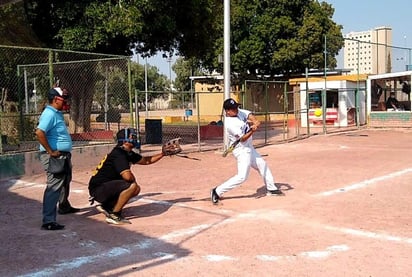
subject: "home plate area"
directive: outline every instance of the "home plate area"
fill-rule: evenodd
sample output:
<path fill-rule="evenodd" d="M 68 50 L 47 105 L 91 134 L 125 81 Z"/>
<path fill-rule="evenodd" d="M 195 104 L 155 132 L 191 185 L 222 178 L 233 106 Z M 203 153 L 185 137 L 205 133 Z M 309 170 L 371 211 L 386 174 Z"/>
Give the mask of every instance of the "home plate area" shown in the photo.
<path fill-rule="evenodd" d="M 66 226 L 64 230 L 52 232 L 40 230 L 42 203 L 45 175 L 39 175 L 0 183 L 0 255 L 1 259 L 0 276 L 177 276 L 181 277 L 206 276 L 307 276 L 311 277 L 370 276 L 377 277 L 410 276 L 412 243 L 411 213 L 412 143 L 410 131 L 379 130 L 361 130 L 353 133 L 320 136 L 280 145 L 270 145 L 257 149 L 265 158 L 285 196 L 267 196 L 259 174 L 252 170 L 247 181 L 239 187 L 224 194 L 218 205 L 212 205 L 209 190 L 232 176 L 236 170 L 236 160 L 231 156 L 224 158 L 220 154 L 210 151 L 190 154 L 201 160 L 167 158 L 156 164 L 132 169 L 141 184 L 141 194 L 126 205 L 122 213 L 133 224 L 115 226 L 105 223 L 105 217 L 89 204 L 87 184 L 93 168 L 74 171 L 70 199 L 74 207 L 82 208 L 80 213 L 58 216 L 57 221 Z"/>
<path fill-rule="evenodd" d="M 210 205 L 204 201 L 185 203 L 156 200 L 152 197 L 140 197 L 131 203 L 128 213 L 138 208 L 143 215 L 148 209 L 168 211 L 157 216 L 152 214 L 150 219 L 146 217 L 134 217 L 132 225 L 115 226 L 105 225 L 100 231 L 110 234 L 110 241 L 118 241 L 113 245 L 107 244 L 108 236 L 104 239 L 96 233 L 95 238 L 87 241 L 79 240 L 82 235 L 78 232 L 61 233 L 62 237 L 68 238 L 80 244 L 79 254 L 84 252 L 80 249 L 94 249 L 91 255 L 80 255 L 31 272 L 24 276 L 41 276 L 66 274 L 68 272 L 80 276 L 149 276 L 167 276 L 171 272 L 180 276 L 211 276 L 215 273 L 224 276 L 249 276 L 251 269 L 258 276 L 299 276 L 327 276 L 343 263 L 349 265 L 357 260 L 354 256 L 365 251 L 365 243 L 370 247 L 369 254 L 384 257 L 382 253 L 375 253 L 373 249 L 384 242 L 389 247 L 402 249 L 405 244 L 411 246 L 412 240 L 408 238 L 385 236 L 363 230 L 356 230 L 332 226 L 293 214 L 285 210 L 262 209 L 247 211 L 238 211 Z M 334 276 L 346 276 L 353 273 L 353 268 L 341 268 Z M 158 229 L 166 225 L 170 231 L 162 234 Z M 198 224 L 190 225 L 182 221 L 189 218 Z M 141 235 L 133 230 L 146 230 Z M 101 220 L 101 213 L 92 217 Z M 179 224 L 185 228 L 178 229 Z M 125 234 L 130 238 L 124 240 Z M 74 225 L 72 230 L 78 229 Z M 124 233 L 119 236 L 118 232 Z"/>

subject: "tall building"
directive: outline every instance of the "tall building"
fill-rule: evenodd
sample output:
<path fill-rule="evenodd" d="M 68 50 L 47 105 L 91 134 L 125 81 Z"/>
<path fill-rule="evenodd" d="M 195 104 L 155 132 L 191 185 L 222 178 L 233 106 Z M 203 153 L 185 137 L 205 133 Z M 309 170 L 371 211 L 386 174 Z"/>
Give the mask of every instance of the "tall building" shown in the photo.
<path fill-rule="evenodd" d="M 391 64 L 392 49 L 390 46 L 392 43 L 392 31 L 391 27 L 378 27 L 372 30 L 357 32 L 351 32 L 343 36 L 345 37 L 344 53 L 344 68 L 349 69 L 351 74 L 377 74 L 390 73 L 392 65 Z"/>

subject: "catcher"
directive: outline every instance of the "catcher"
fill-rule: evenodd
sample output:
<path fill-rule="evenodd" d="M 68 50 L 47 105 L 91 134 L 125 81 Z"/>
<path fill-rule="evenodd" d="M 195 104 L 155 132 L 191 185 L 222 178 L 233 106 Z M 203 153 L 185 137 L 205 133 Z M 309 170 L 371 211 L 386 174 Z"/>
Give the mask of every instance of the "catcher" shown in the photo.
<path fill-rule="evenodd" d="M 92 175 L 88 186 L 91 205 L 95 200 L 101 204 L 96 206 L 97 210 L 106 215 L 106 222 L 110 224 L 130 224 L 131 222 L 122 216 L 122 210 L 131 198 L 137 196 L 140 191 L 140 187 L 137 183 L 135 176 L 131 171 L 131 164 L 147 165 L 155 163 L 164 157 L 174 155 L 181 152 L 181 148 L 179 142 L 180 138 L 169 141 L 162 146 L 162 152 L 151 156 L 144 157 L 132 150 L 139 147 L 136 130 L 131 128 L 119 130 L 116 136 L 117 144 L 110 153 L 105 156 L 96 168 Z"/>

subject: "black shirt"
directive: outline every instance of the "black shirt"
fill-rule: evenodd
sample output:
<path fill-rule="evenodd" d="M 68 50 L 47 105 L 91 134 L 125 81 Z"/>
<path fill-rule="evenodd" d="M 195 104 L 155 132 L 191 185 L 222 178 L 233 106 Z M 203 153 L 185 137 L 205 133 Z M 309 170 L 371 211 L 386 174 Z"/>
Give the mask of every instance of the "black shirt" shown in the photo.
<path fill-rule="evenodd" d="M 389 97 L 387 100 L 386 104 L 386 108 L 389 109 L 393 108 L 392 104 L 393 105 L 397 108 L 399 107 L 399 103 L 397 99 L 395 98 Z"/>
<path fill-rule="evenodd" d="M 105 156 L 96 168 L 89 182 L 89 189 L 93 189 L 103 183 L 114 180 L 121 180 L 123 179 L 121 175 L 122 172 L 130 169 L 130 165 L 136 163 L 140 161 L 142 157 L 141 155 L 132 151 L 131 152 L 125 151 L 122 147 L 116 146 L 109 154 Z"/>

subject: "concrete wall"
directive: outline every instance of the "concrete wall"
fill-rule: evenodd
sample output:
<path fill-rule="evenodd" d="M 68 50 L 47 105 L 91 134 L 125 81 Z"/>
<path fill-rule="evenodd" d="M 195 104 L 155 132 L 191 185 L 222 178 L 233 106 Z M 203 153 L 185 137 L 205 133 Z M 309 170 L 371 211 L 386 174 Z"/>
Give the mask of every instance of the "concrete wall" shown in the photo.
<path fill-rule="evenodd" d="M 39 160 L 39 154 L 38 150 L 33 152 L 28 152 L 12 154 L 0 155 L 0 180 L 11 178 L 16 178 L 40 174 L 44 172 L 44 170 Z M 74 148 L 72 152 L 72 161 L 74 169 L 79 168 L 93 170 L 105 155 L 110 152 L 114 145 L 115 144 L 107 144 L 103 145 L 87 146 Z"/>

